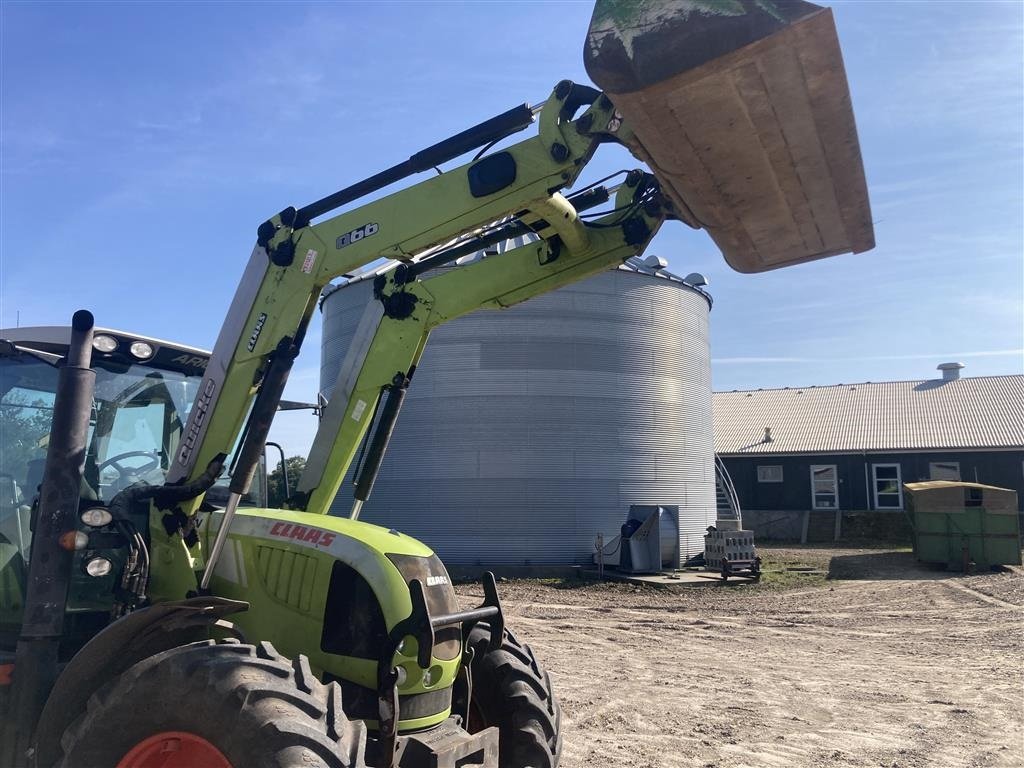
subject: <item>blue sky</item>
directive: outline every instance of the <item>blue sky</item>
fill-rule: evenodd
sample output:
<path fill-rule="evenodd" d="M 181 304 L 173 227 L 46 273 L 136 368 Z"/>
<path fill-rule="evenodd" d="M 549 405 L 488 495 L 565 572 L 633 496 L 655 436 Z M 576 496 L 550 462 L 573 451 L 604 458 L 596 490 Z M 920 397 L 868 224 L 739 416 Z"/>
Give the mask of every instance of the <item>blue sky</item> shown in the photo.
<path fill-rule="evenodd" d="M 521 102 L 537 103 L 564 77 L 586 82 L 581 53 L 591 7 L 590 2 L 446 3 L 21 3 L 5 1 L 0 12 L 0 326 L 63 324 L 79 306 L 93 309 L 100 324 L 207 347 L 213 342 L 261 221 L 288 204 L 306 203 L 397 162 L 417 150 Z M 933 377 L 937 363 L 955 359 L 967 363 L 966 376 L 1024 371 L 1024 188 L 1024 3 L 859 2 L 834 4 L 859 130 L 876 227 L 877 249 L 756 276 L 731 273 L 706 234 L 668 224 L 649 250 L 668 259 L 673 271 L 706 273 L 716 301 L 711 320 L 714 388 L 726 389 Z M 318 377 L 319 328 L 313 329 L 289 387 L 290 398 L 314 399 Z M 311 430 L 303 416 L 293 416 L 274 429 L 291 454 L 306 451 L 297 438 Z M 589 178 L 631 163 L 617 150 L 602 152 Z"/>

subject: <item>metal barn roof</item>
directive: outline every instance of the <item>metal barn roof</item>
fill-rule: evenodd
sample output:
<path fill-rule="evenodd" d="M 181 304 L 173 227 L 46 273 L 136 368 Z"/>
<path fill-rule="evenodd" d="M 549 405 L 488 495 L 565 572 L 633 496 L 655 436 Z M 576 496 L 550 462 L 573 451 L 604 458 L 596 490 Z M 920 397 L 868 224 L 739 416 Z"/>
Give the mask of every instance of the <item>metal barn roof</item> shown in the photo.
<path fill-rule="evenodd" d="M 901 451 L 945 449 L 1024 448 L 1024 375 L 853 384 L 714 393 L 713 405 L 716 452 L 736 455 Z M 766 440 L 766 429 L 770 430 L 770 440 Z"/>

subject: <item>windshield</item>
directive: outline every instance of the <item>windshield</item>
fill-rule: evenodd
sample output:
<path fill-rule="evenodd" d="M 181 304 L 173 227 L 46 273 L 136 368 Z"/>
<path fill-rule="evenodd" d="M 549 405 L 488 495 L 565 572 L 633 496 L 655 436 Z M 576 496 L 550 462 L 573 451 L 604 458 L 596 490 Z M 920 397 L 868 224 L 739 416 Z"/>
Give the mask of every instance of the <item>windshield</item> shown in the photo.
<path fill-rule="evenodd" d="M 164 481 L 202 377 L 141 365 L 93 359 L 93 367 L 97 374 L 81 493 L 83 498 L 109 503 L 115 494 L 139 480 L 158 485 Z M 0 544 L 11 544 L 26 553 L 30 537 L 30 511 L 42 480 L 59 369 L 30 354 L 0 355 Z M 207 495 L 208 501 L 218 506 L 226 497 L 227 473 Z M 261 487 L 257 483 L 242 504 L 259 504 Z"/>
<path fill-rule="evenodd" d="M 83 498 L 108 502 L 117 492 L 140 479 L 154 484 L 163 482 L 200 381 L 199 377 L 137 365 L 97 361 L 94 366 L 97 373 L 82 491 Z M 30 504 L 37 492 L 46 455 L 58 370 L 40 359 L 24 354 L 0 357 L 0 505 Z"/>
<path fill-rule="evenodd" d="M 158 485 L 164 482 L 202 377 L 160 368 L 93 358 L 96 379 L 81 497 L 108 503 L 116 493 L 139 480 Z M 0 355 L 0 519 L 4 511 L 20 505 L 31 505 L 42 477 L 59 369 L 31 354 Z M 227 471 L 207 494 L 207 500 L 217 506 L 226 499 L 229 478 Z M 259 504 L 263 497 L 261 484 L 257 482 L 242 504 Z"/>

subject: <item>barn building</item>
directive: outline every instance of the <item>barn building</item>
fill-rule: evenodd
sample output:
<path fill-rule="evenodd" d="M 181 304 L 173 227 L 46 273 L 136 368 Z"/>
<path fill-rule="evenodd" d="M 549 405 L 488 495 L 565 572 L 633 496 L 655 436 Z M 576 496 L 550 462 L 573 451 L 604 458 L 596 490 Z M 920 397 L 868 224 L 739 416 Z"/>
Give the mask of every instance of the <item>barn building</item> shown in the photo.
<path fill-rule="evenodd" d="M 744 525 L 762 539 L 826 541 L 845 536 L 888 537 L 907 532 L 903 483 L 936 479 L 964 480 L 1012 489 L 1024 500 L 1024 375 L 960 377 L 960 363 L 940 364 L 940 379 L 849 384 L 714 393 L 715 448 L 727 467 L 743 510 Z"/>

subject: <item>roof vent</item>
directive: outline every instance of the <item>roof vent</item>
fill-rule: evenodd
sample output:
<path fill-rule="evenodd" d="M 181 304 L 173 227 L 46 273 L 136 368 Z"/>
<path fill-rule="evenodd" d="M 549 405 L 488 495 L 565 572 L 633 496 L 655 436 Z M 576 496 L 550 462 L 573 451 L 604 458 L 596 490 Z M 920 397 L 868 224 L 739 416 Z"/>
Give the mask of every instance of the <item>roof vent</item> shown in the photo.
<path fill-rule="evenodd" d="M 763 443 L 771 443 L 773 440 L 771 432 L 772 431 L 771 427 L 765 427 L 764 432 L 764 436 Z"/>
<path fill-rule="evenodd" d="M 964 364 L 957 362 L 946 362 L 937 366 L 937 370 L 942 371 L 942 379 L 945 381 L 950 381 L 960 379 L 960 370 L 964 368 Z"/>
<path fill-rule="evenodd" d="M 693 272 L 683 278 L 683 282 L 692 286 L 699 288 L 709 285 L 709 279 L 701 273 Z"/>
<path fill-rule="evenodd" d="M 667 260 L 662 257 L 653 254 L 648 256 L 644 259 L 643 263 L 647 268 L 655 271 L 659 271 L 667 268 L 668 264 Z"/>

